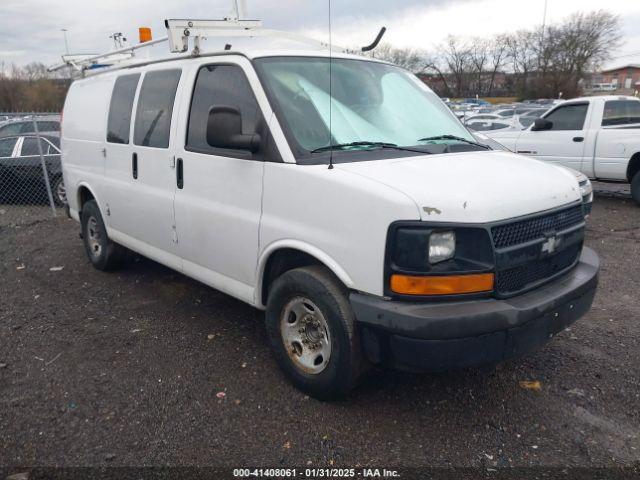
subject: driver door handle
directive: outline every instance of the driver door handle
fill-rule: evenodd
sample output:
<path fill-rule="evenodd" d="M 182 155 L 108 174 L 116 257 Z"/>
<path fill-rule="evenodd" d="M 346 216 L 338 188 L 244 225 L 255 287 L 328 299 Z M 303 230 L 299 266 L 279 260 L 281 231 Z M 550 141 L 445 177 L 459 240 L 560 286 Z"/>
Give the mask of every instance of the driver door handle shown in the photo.
<path fill-rule="evenodd" d="M 579 143 L 584 141 L 584 137 L 575 137 L 574 136 L 573 141 Z"/>

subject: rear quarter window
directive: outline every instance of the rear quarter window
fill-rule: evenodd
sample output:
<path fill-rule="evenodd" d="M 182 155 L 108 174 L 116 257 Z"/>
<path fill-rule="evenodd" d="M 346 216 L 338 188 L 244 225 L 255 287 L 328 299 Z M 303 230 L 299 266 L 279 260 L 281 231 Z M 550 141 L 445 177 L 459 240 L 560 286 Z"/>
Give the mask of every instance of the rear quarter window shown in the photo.
<path fill-rule="evenodd" d="M 160 148 L 168 148 L 169 141 L 172 113 L 177 87 L 181 74 L 180 70 L 149 71 L 144 77 L 137 107 L 134 131 L 134 141 L 136 145 Z"/>
<path fill-rule="evenodd" d="M 107 128 L 107 141 L 113 143 L 128 144 L 130 140 L 130 128 L 134 99 L 140 75 L 140 74 L 118 76 L 114 86 L 111 99 Z"/>
<path fill-rule="evenodd" d="M 602 126 L 609 126 L 624 125 L 640 123 L 640 101 L 626 100 L 605 101 L 603 116 Z"/>

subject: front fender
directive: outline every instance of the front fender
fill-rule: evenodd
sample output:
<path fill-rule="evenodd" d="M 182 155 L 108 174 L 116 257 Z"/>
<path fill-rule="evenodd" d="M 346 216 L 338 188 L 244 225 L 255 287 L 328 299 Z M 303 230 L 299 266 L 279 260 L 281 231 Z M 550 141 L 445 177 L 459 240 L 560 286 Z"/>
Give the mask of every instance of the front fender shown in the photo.
<path fill-rule="evenodd" d="M 255 305 L 264 307 L 262 300 L 263 279 L 267 263 L 271 255 L 275 252 L 282 249 L 292 249 L 301 251 L 315 258 L 329 269 L 348 288 L 353 288 L 354 283 L 351 277 L 341 266 L 338 262 L 320 248 L 303 241 L 292 239 L 283 239 L 273 242 L 265 247 L 258 258 L 256 276 Z"/>

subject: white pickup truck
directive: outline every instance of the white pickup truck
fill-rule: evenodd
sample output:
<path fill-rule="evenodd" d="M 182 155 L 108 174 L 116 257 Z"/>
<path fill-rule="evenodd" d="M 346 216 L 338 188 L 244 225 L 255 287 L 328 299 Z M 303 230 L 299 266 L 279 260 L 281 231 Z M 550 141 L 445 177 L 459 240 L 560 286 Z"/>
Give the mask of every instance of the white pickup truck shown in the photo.
<path fill-rule="evenodd" d="M 519 131 L 483 132 L 514 152 L 561 165 L 580 171 L 592 179 L 607 181 L 620 181 L 630 183 L 632 196 L 636 202 L 640 204 L 640 98 L 625 96 L 600 96 L 579 98 L 563 103 L 550 110 L 527 130 Z"/>

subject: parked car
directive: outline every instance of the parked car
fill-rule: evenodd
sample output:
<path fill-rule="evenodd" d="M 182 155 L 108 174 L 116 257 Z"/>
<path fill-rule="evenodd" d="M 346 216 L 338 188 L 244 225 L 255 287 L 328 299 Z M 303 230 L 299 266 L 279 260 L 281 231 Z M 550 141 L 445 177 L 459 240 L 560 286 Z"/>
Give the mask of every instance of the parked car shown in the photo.
<path fill-rule="evenodd" d="M 512 121 L 484 120 L 478 120 L 471 118 L 466 121 L 465 123 L 469 129 L 480 132 L 495 131 L 506 131 L 521 130 L 520 126 Z"/>
<path fill-rule="evenodd" d="M 62 161 L 71 217 L 80 222 L 86 255 L 97 270 L 110 270 L 121 264 L 124 246 L 265 311 L 266 336 L 284 373 L 296 387 L 320 399 L 344 396 L 373 363 L 405 369 L 444 370 L 498 362 L 540 346 L 589 311 L 596 289 L 599 261 L 595 253 L 584 246 L 585 220 L 578 180 L 571 173 L 532 159 L 490 149 L 479 143 L 426 85 L 408 72 L 385 62 L 325 49 L 283 50 L 261 40 L 259 52 L 249 48 L 234 52 L 199 49 L 200 55 L 173 55 L 93 72 L 71 84 L 65 103 L 62 133 Z M 170 31 L 172 41 L 182 38 L 182 30 Z"/>
<path fill-rule="evenodd" d="M 21 119 L 19 120 L 10 120 L 0 125 L 0 137 L 11 136 L 15 135 L 35 133 L 35 130 L 32 119 Z M 50 117 L 38 117 L 36 120 L 39 133 L 45 133 L 60 132 L 60 119 L 57 115 Z"/>
<path fill-rule="evenodd" d="M 20 135 L 0 138 L 0 194 L 4 195 L 3 202 L 8 199 L 37 200 L 46 200 L 45 180 L 37 137 L 33 135 Z M 66 205 L 66 192 L 64 184 L 60 159 L 60 136 L 53 134 L 43 134 L 40 138 L 41 145 L 53 198 L 56 205 L 61 206 Z"/>
<path fill-rule="evenodd" d="M 631 184 L 631 192 L 635 201 L 640 205 L 640 99 L 635 97 L 613 96 L 579 98 L 564 102 L 551 109 L 540 118 L 535 120 L 531 127 L 521 132 L 497 132 L 488 134 L 515 152 L 569 167 L 582 172 L 590 178 L 605 181 L 627 182 Z"/>
<path fill-rule="evenodd" d="M 490 103 L 484 100 L 475 98 L 464 98 L 461 103 L 474 105 L 481 106 L 487 106 L 491 105 Z"/>
<path fill-rule="evenodd" d="M 492 113 L 480 113 L 471 116 L 467 118 L 466 119 L 467 122 L 478 121 L 497 121 L 502 119 L 504 118 L 500 116 Z"/>

